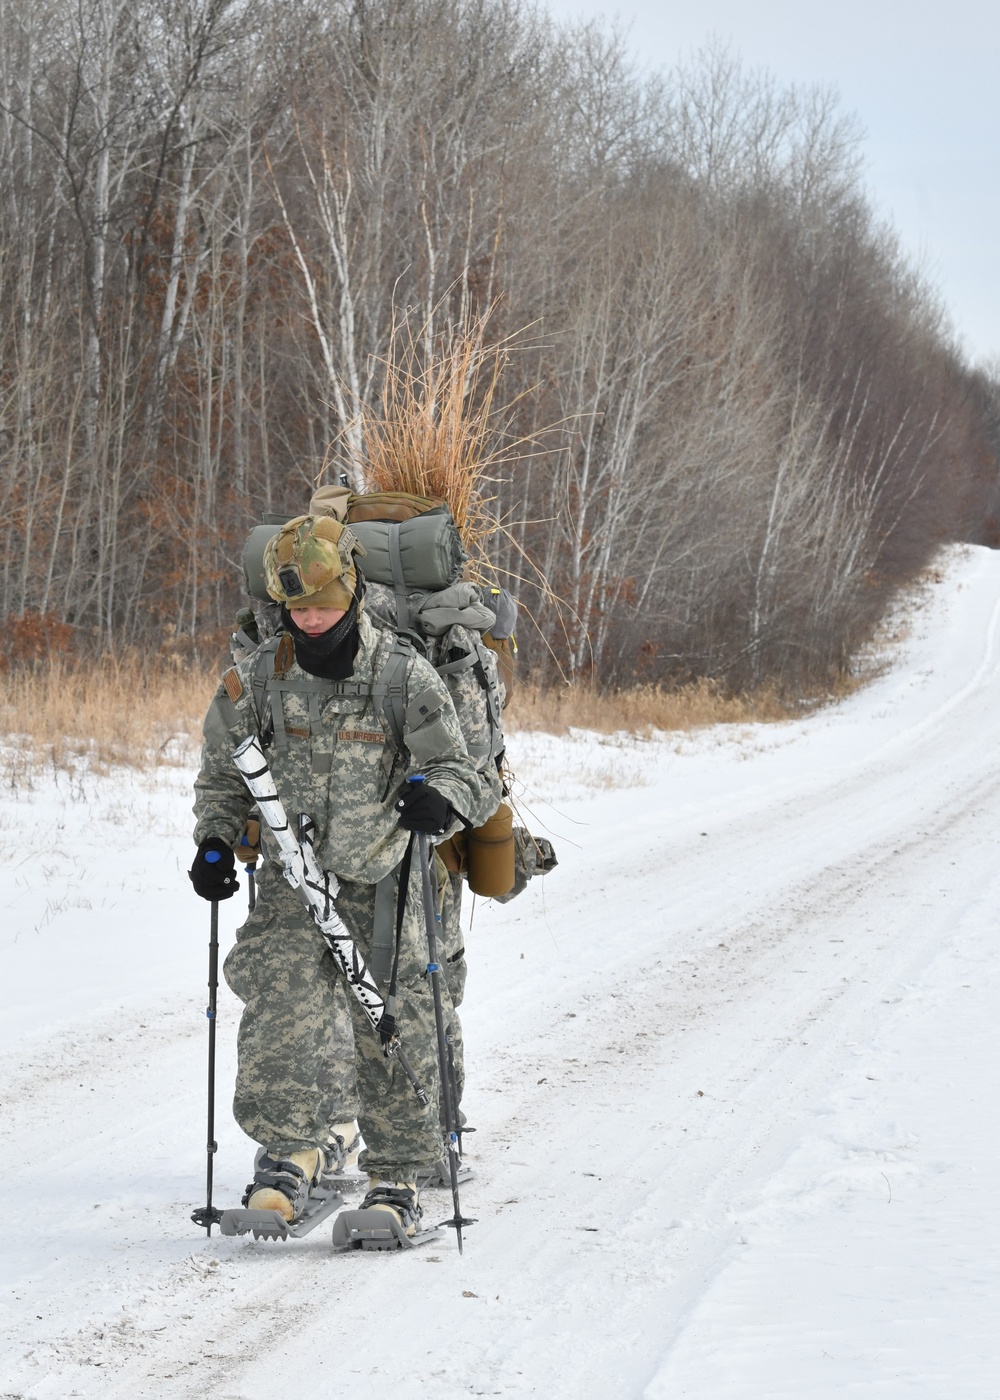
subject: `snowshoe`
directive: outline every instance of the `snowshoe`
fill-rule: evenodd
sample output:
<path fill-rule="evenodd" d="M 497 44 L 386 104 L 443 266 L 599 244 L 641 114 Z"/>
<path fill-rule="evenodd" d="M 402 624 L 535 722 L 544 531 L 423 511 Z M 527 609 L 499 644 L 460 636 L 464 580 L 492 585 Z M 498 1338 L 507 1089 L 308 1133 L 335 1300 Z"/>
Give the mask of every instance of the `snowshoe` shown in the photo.
<path fill-rule="evenodd" d="M 440 1158 L 433 1166 L 422 1168 L 416 1173 L 416 1183 L 418 1191 L 430 1188 L 450 1189 L 452 1184 L 448 1156 Z M 459 1185 L 472 1179 L 474 1175 L 473 1169 L 459 1162 L 457 1176 L 457 1181 Z"/>
<path fill-rule="evenodd" d="M 343 1197 L 337 1189 L 333 1179 L 346 1154 L 341 1150 L 314 1149 L 290 1154 L 285 1158 L 273 1155 L 262 1148 L 256 1153 L 254 1180 L 248 1184 L 243 1200 L 244 1209 L 233 1209 L 223 1212 L 220 1224 L 221 1234 L 231 1236 L 253 1233 L 256 1239 L 302 1238 L 343 1204 Z"/>
<path fill-rule="evenodd" d="M 389 1183 L 372 1178 L 370 1189 L 359 1209 L 342 1211 L 334 1221 L 332 1245 L 336 1251 L 355 1249 L 386 1250 L 412 1247 L 429 1242 L 443 1234 L 441 1227 L 424 1228 L 415 1183 Z"/>

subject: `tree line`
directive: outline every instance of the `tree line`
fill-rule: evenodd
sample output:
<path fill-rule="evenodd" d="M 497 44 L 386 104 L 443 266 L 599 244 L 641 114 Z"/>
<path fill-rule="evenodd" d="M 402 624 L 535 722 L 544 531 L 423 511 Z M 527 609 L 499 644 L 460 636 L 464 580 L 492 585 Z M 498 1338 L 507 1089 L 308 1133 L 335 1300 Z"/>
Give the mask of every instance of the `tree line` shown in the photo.
<path fill-rule="evenodd" d="M 521 597 L 528 663 L 541 679 L 672 682 L 707 676 L 726 686 L 816 687 L 848 665 L 897 588 L 947 539 L 997 543 L 997 383 L 963 362 L 937 297 L 913 271 L 865 198 L 859 133 L 828 92 L 781 88 L 719 49 L 658 77 L 636 71 L 616 33 L 595 25 L 560 26 L 518 0 L 19 0 L 0 0 L 0 603 L 25 651 L 54 644 L 89 651 L 138 647 L 213 653 L 239 599 L 239 546 L 261 511 L 299 513 L 320 476 L 364 487 L 357 423 L 380 396 L 393 338 L 404 323 L 427 358 L 474 322 L 503 347 L 506 414 L 494 486 L 492 564 Z"/>

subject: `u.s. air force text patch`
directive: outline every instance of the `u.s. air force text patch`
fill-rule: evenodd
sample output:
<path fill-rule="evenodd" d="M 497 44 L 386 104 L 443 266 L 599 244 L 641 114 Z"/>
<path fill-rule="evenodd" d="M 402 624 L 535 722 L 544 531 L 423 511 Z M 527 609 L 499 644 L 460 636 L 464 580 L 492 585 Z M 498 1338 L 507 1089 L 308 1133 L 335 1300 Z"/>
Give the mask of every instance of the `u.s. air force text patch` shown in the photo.
<path fill-rule="evenodd" d="M 337 735 L 338 741 L 355 741 L 380 744 L 385 742 L 385 734 L 380 732 L 359 730 L 340 730 Z"/>

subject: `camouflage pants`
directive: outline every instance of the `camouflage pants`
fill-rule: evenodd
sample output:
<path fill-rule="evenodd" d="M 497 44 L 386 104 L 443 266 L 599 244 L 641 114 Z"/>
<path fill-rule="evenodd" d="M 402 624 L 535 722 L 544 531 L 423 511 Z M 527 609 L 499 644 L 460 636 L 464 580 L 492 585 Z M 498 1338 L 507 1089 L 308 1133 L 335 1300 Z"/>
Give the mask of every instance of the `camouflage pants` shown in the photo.
<path fill-rule="evenodd" d="M 402 931 L 398 986 L 397 1020 L 406 1057 L 430 1100 L 422 1107 L 397 1060 L 383 1058 L 378 1040 L 352 994 L 346 994 L 331 954 L 303 904 L 275 866 L 266 864 L 260 873 L 258 905 L 237 934 L 237 941 L 225 962 L 225 979 L 244 1005 L 238 1036 L 238 1066 L 233 1115 L 249 1137 L 281 1155 L 329 1142 L 333 1124 L 358 1118 L 367 1149 L 361 1160 L 365 1170 L 391 1180 L 412 1179 L 416 1168 L 438 1161 L 443 1150 L 438 1103 L 439 1081 L 432 991 L 425 971 L 427 959 L 418 870 L 411 879 Z M 343 880 L 336 906 L 367 960 L 370 956 L 375 887 Z M 452 1011 L 444 988 L 446 1017 Z"/>
<path fill-rule="evenodd" d="M 460 919 L 463 884 L 462 876 L 444 871 L 443 892 L 439 898 L 441 920 L 438 931 L 439 954 L 449 996 L 445 1001 L 446 1031 L 457 1091 L 457 1104 L 461 1105 L 465 1080 L 463 1032 L 457 1009 L 463 1002 L 467 975 L 464 942 Z M 353 1066 L 345 1061 L 331 1068 L 329 1083 L 332 1099 L 342 1111 L 342 1117 L 330 1121 L 349 1121 L 357 1115 L 357 1091 Z M 352 996 L 339 980 L 333 998 L 334 1042 L 340 1042 L 350 1035 L 351 1023 L 348 1002 Z"/>
<path fill-rule="evenodd" d="M 438 907 L 442 922 L 437 926 L 438 956 L 449 992 L 444 1002 L 445 1032 L 457 1093 L 457 1107 L 461 1104 L 465 1089 L 465 1044 L 462 1038 L 462 1023 L 457 1011 L 465 997 L 465 980 L 469 970 L 465 960 L 465 936 L 462 932 L 462 887 L 465 883 L 461 875 L 454 875 L 438 863 L 437 868 Z M 357 1095 L 353 1076 L 348 1073 L 340 1075 L 338 1083 L 340 1102 L 353 1103 Z M 338 1007 L 336 1013 L 346 1027 L 349 1020 L 345 998 L 351 994 L 338 988 Z M 459 1109 L 462 1124 L 466 1120 Z"/>

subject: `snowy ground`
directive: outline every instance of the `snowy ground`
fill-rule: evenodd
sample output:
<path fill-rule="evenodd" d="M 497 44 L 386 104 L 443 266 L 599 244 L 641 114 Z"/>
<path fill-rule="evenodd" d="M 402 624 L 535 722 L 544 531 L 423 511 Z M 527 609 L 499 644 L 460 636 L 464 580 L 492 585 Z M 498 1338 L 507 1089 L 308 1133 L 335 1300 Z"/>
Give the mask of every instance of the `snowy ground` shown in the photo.
<path fill-rule="evenodd" d="M 43 779 L 2 795 L 0 1096 L 7 1204 L 0 1282 L 0 1397 L 315 1398 L 370 1391 L 403 1399 L 476 1395 L 823 1400 L 835 1396 L 994 1400 L 1000 1392 L 997 1074 L 997 905 L 1000 900 L 1000 553 L 955 550 L 885 676 L 860 694 L 804 722 L 648 742 L 520 736 L 513 748 L 534 825 L 557 841 L 561 867 L 510 906 L 479 905 L 469 938 L 472 968 L 466 1012 L 473 1180 L 462 1193 L 465 1212 L 478 1217 L 460 1259 L 452 1240 L 400 1255 L 332 1256 L 326 1227 L 291 1245 L 203 1237 L 188 1218 L 204 1197 L 204 1015 L 208 909 L 188 890 L 190 773 Z M 253 1149 L 227 1118 L 236 1006 L 226 993 L 220 1007 L 218 1203 L 235 1202 L 247 1178 Z M 228 945 L 242 895 L 221 910 Z M 447 1195 L 434 1193 L 428 1214 L 448 1214 Z"/>

